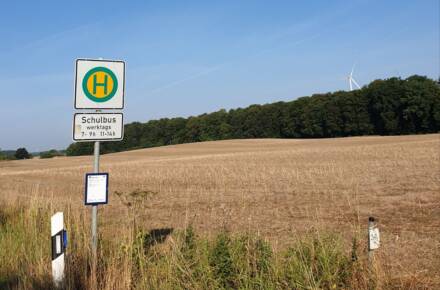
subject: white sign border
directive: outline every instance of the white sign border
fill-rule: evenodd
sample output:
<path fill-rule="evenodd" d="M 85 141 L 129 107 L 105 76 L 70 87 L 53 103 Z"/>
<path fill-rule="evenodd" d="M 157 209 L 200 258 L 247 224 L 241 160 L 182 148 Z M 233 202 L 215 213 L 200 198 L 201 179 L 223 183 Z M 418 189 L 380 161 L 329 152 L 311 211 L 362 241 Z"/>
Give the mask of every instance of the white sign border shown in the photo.
<path fill-rule="evenodd" d="M 74 84 L 74 108 L 77 110 L 123 110 L 125 106 L 125 87 L 126 69 L 126 65 L 125 61 L 121 60 L 96 59 L 82 58 L 77 58 L 75 61 L 75 69 L 74 73 L 75 77 Z M 95 108 L 77 107 L 77 74 L 78 62 L 80 61 L 84 61 L 103 62 L 119 62 L 123 63 L 123 80 L 122 99 L 122 107 L 112 108 Z"/>
<path fill-rule="evenodd" d="M 106 113 L 98 112 L 81 112 L 79 113 L 74 113 L 73 117 L 72 126 L 72 138 L 73 142 L 97 142 L 95 141 L 103 142 L 118 141 L 122 141 L 124 138 L 124 114 L 121 112 L 104 112 Z M 121 138 L 101 139 L 93 138 L 95 139 L 78 139 L 80 140 L 75 139 L 75 119 L 76 115 L 104 115 L 109 114 L 116 115 L 114 114 L 121 115 L 122 117 L 122 121 Z"/>

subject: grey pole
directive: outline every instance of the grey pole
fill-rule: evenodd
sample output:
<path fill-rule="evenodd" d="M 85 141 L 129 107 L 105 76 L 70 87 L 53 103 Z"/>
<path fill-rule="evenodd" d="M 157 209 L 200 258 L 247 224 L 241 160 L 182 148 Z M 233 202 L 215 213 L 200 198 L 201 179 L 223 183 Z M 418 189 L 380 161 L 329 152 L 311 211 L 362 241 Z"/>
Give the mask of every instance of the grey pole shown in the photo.
<path fill-rule="evenodd" d="M 96 279 L 97 257 L 97 209 L 98 211 L 97 205 L 93 205 L 92 208 L 92 273 L 93 281 L 97 280 Z M 99 141 L 95 141 L 94 146 L 94 173 L 99 173 L 100 149 L 100 143 Z M 96 110 L 97 113 L 101 110 Z M 102 60 L 101 56 L 99 59 Z"/>
<path fill-rule="evenodd" d="M 94 268 L 96 265 L 97 245 L 97 205 L 93 205 L 92 208 L 92 248 L 93 260 Z M 99 168 L 100 148 L 100 143 L 101 142 L 97 141 L 94 144 L 94 173 L 99 173 Z"/>

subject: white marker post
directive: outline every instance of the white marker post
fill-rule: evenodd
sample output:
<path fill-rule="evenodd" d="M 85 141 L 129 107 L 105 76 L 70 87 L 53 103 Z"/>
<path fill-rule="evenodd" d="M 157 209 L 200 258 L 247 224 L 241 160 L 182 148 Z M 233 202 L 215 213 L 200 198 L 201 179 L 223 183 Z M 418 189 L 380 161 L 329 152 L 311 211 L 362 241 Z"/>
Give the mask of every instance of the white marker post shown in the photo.
<path fill-rule="evenodd" d="M 380 237 L 379 230 L 377 226 L 377 222 L 378 220 L 373 217 L 369 217 L 368 230 L 368 258 L 370 262 L 373 260 L 373 256 L 374 256 L 373 252 L 380 247 Z"/>
<path fill-rule="evenodd" d="M 51 230 L 52 252 L 52 273 L 54 284 L 59 287 L 62 283 L 64 278 L 65 258 L 65 249 L 67 245 L 67 239 L 66 232 L 64 229 L 63 212 L 58 212 L 51 217 Z"/>

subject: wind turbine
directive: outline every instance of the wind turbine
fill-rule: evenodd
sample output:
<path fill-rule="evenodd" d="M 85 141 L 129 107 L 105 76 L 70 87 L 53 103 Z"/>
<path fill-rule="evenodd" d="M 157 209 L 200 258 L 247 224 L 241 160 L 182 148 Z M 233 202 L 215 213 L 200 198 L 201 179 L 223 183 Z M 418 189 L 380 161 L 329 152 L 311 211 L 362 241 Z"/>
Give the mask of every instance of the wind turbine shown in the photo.
<path fill-rule="evenodd" d="M 349 90 L 352 91 L 353 91 L 353 83 L 358 89 L 362 89 L 361 88 L 354 78 L 353 79 L 353 74 L 355 66 L 355 64 L 354 64 L 351 71 L 350 75 L 347 77 L 349 84 Z"/>

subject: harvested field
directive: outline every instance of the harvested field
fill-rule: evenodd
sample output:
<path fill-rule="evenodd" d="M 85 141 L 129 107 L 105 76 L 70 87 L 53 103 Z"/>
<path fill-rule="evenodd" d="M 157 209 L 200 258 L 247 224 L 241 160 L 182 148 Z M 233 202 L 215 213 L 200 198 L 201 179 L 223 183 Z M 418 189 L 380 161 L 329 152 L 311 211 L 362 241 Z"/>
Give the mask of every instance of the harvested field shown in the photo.
<path fill-rule="evenodd" d="M 429 280 L 428 285 L 440 285 L 440 134 L 382 137 L 360 137 L 329 139 L 297 140 L 272 139 L 230 140 L 169 146 L 105 155 L 101 157 L 101 171 L 110 173 L 110 204 L 99 208 L 100 232 L 106 236 L 117 236 L 118 231 L 123 232 L 128 213 L 134 214 L 139 225 L 146 229 L 167 228 L 180 229 L 192 224 L 197 232 L 210 236 L 225 228 L 232 232 L 252 232 L 270 240 L 275 248 L 282 248 L 296 238 L 312 230 L 340 233 L 346 240 L 348 250 L 353 235 L 366 233 L 367 219 L 371 215 L 379 219 L 382 246 L 378 253 L 393 276 L 406 279 Z M 69 204 L 74 210 L 89 211 L 83 205 L 84 173 L 92 171 L 92 156 L 0 162 L 0 193 L 3 200 L 30 199 L 53 203 L 55 212 L 57 205 Z M 125 196 L 132 192 L 152 193 L 148 199 L 133 201 L 130 206 L 124 205 L 115 192 Z"/>

